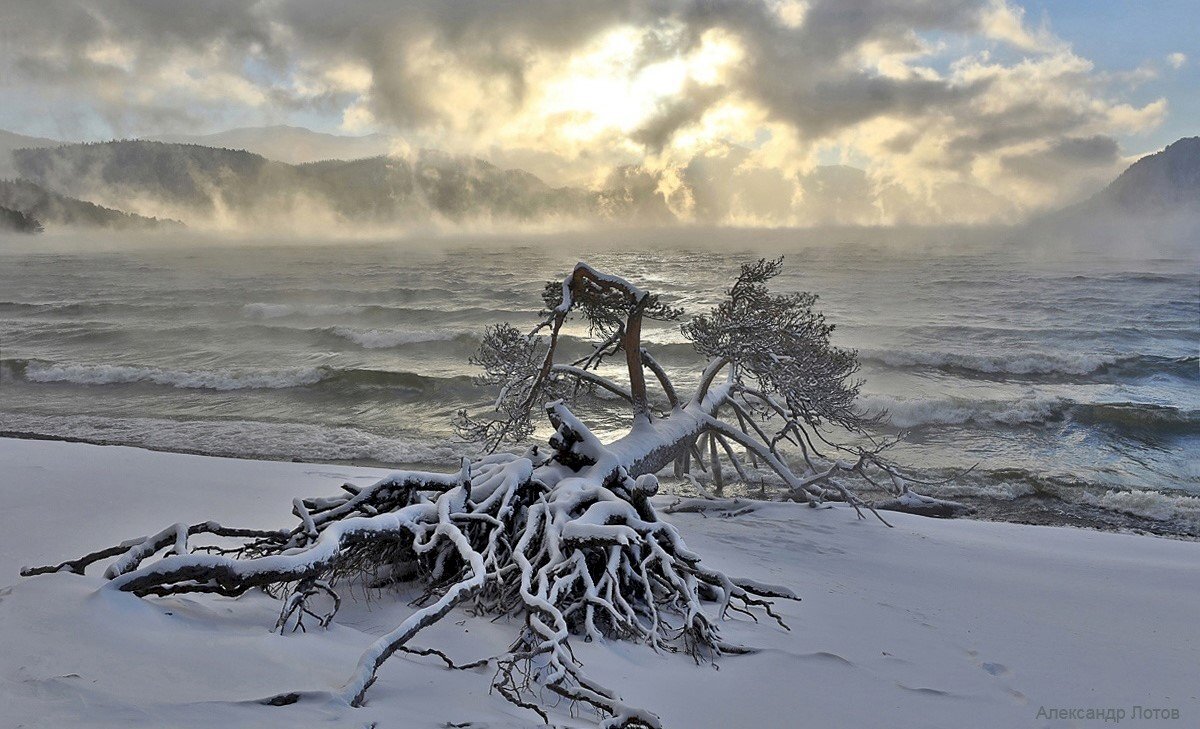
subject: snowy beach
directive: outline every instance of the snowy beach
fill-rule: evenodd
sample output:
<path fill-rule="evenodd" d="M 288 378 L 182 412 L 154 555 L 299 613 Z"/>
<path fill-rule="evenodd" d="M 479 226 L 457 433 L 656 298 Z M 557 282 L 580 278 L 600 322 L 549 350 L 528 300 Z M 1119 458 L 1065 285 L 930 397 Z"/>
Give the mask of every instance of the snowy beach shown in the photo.
<path fill-rule="evenodd" d="M 1122 726 L 1194 726 L 1200 719 L 1200 686 L 1196 681 L 1200 628 L 1193 610 L 1200 596 L 1200 543 L 1070 528 L 890 515 L 895 528 L 856 518 L 852 509 L 759 503 L 748 513 L 673 514 L 667 517 L 707 563 L 732 575 L 791 587 L 803 600 L 777 605 L 792 631 L 738 617 L 721 623 L 727 641 L 759 649 L 756 654 L 719 658 L 717 667 L 629 642 L 572 643 L 589 674 L 616 690 L 625 701 L 657 712 L 666 727 L 1097 727 L 1120 715 Z M 540 721 L 489 692 L 492 670 L 449 672 L 435 658 L 397 657 L 384 666 L 364 708 L 355 709 L 329 700 L 282 707 L 264 706 L 255 701 L 287 691 L 331 692 L 347 679 L 363 648 L 410 613 L 405 595 L 348 599 L 328 631 L 272 635 L 280 603 L 253 591 L 239 599 L 203 596 L 142 599 L 102 588 L 102 577 L 62 574 L 18 578 L 20 567 L 61 560 L 178 522 L 217 519 L 232 525 L 289 526 L 292 498 L 328 492 L 343 482 L 366 484 L 385 473 L 382 469 L 229 459 L 73 443 L 0 439 L 0 671 L 0 726 L 189 727 L 231 726 L 526 727 Z M 462 613 L 431 627 L 415 644 L 439 646 L 460 663 L 502 652 L 511 638 L 511 626 Z M 560 726 L 586 726 L 591 716 L 571 717 L 564 705 L 550 716 Z M 661 509 L 674 498 L 657 497 Z"/>

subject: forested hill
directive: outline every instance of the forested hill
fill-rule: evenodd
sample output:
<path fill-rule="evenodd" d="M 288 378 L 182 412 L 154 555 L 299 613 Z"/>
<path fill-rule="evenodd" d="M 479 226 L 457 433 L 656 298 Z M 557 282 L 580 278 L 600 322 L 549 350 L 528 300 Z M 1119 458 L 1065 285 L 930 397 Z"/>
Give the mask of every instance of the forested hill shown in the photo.
<path fill-rule="evenodd" d="M 1096 195 L 1088 204 L 1109 208 L 1128 214 L 1150 214 L 1183 209 L 1200 213 L 1200 137 L 1179 139 L 1160 152 L 1144 157 L 1133 164 L 1106 188 Z"/>
<path fill-rule="evenodd" d="M 12 153 L 17 149 L 47 147 L 57 146 L 63 143 L 49 139 L 18 134 L 0 129 L 0 179 L 4 179 L 14 177 L 16 173 L 13 163 Z"/>
<path fill-rule="evenodd" d="M 1051 246 L 1064 243 L 1130 251 L 1167 247 L 1197 250 L 1200 246 L 1200 136 L 1178 140 L 1161 151 L 1144 157 L 1135 162 L 1106 187 L 1085 201 L 1032 221 L 1028 229 L 1031 240 Z"/>
<path fill-rule="evenodd" d="M 142 213 L 182 219 L 186 222 L 215 218 L 233 223 L 308 220 L 341 224 L 388 224 L 446 220 L 454 222 L 489 221 L 593 220 L 660 221 L 672 216 L 654 190 L 618 189 L 595 191 L 569 187 L 553 188 L 529 172 L 503 169 L 475 158 L 425 150 L 408 157 L 381 156 L 349 161 L 335 160 L 296 165 L 270 160 L 250 152 L 194 145 L 135 140 L 18 150 L 13 157 L 20 176 L 68 195 Z"/>
<path fill-rule="evenodd" d="M 40 222 L 35 218 L 23 212 L 6 207 L 0 205 L 0 232 L 13 231 L 21 233 L 37 233 L 42 232 L 43 228 Z"/>
<path fill-rule="evenodd" d="M 96 227 L 125 230 L 140 230 L 181 226 L 177 221 L 156 219 L 123 212 L 53 192 L 26 180 L 0 180 L 0 206 L 20 213 L 27 217 L 54 227 L 62 226 L 77 227 Z"/>
<path fill-rule="evenodd" d="M 273 160 L 294 164 L 333 159 L 348 160 L 368 158 L 387 154 L 393 147 L 393 137 L 383 134 L 372 134 L 364 136 L 346 136 L 316 132 L 305 128 L 285 125 L 236 128 L 208 134 L 173 134 L 144 137 L 151 140 L 170 143 L 193 144 L 209 147 L 245 150 Z"/>

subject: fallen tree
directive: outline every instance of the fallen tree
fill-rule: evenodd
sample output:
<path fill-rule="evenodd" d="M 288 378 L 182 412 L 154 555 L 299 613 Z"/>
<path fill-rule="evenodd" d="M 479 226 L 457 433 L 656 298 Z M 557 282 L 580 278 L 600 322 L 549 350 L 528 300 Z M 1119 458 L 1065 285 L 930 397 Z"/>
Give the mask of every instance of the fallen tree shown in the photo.
<path fill-rule="evenodd" d="M 346 484 L 338 495 L 294 500 L 295 528 L 279 531 L 229 528 L 213 522 L 181 524 L 62 563 L 23 570 L 25 576 L 61 571 L 79 573 L 107 559 L 106 588 L 145 597 L 199 592 L 235 597 L 257 587 L 283 600 L 276 630 L 331 623 L 347 585 L 379 590 L 407 582 L 423 589 L 413 614 L 372 644 L 337 695 L 352 706 L 361 706 L 381 664 L 397 652 L 436 656 L 452 668 L 493 668 L 493 689 L 507 700 L 550 720 L 540 696 L 546 691 L 597 711 L 604 727 L 659 727 L 655 714 L 624 704 L 614 692 L 582 674 L 570 640 L 629 639 L 703 660 L 749 650 L 723 641 L 718 624 L 733 613 L 764 614 L 784 624 L 772 608 L 774 599 L 796 599 L 792 591 L 722 574 L 705 566 L 650 503 L 660 486 L 656 474 L 670 466 L 683 478 L 702 468 L 718 490 L 724 485 L 723 462 L 746 481 L 761 468 L 774 473 L 786 498 L 808 502 L 843 501 L 862 513 L 875 510 L 850 487 L 855 479 L 884 491 L 897 502 L 930 503 L 910 490 L 911 477 L 883 456 L 895 439 L 878 440 L 868 432 L 877 419 L 856 409 L 856 355 L 830 344 L 831 327 L 813 307 L 817 298 L 808 294 L 774 295 L 765 284 L 780 271 L 781 260 L 747 264 L 719 307 L 682 325 L 682 331 L 709 361 L 691 392 L 682 396 L 669 374 L 642 345 L 643 320 L 674 321 L 683 313 L 624 279 L 579 263 L 564 280 L 547 285 L 542 321 L 529 333 L 504 324 L 488 329 L 475 359 L 498 398 L 484 414 L 459 413 L 459 432 L 484 444 L 485 456 L 463 461 L 457 473 L 395 472 L 364 489 Z M 413 647 L 414 636 L 458 607 L 519 621 L 520 627 L 508 651 L 460 666 L 437 649 Z M 628 402 L 632 424 L 626 436 L 603 444 L 570 408 L 582 394 L 599 390 Z M 589 355 L 562 362 L 562 330 L 573 315 L 581 318 L 596 341 Z M 531 439 L 539 411 L 554 429 L 546 443 L 508 454 L 501 447 Z M 601 373 L 609 358 L 624 358 L 624 382 Z M 263 700 L 271 704 L 293 703 L 304 697 L 288 693 Z M 855 435 L 858 445 L 844 445 L 831 437 L 833 431 Z"/>

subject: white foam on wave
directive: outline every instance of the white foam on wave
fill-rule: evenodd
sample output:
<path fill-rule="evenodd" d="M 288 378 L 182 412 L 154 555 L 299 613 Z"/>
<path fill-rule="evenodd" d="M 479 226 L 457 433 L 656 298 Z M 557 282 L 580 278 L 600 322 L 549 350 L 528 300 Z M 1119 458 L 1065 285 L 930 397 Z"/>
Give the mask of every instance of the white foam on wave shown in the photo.
<path fill-rule="evenodd" d="M 945 367 L 966 369 L 991 374 L 1012 374 L 1016 375 L 1051 374 L 1085 375 L 1105 366 L 1118 362 L 1116 357 L 1086 354 L 1058 354 L 1042 352 L 1031 352 L 996 355 L 969 354 L 949 352 L 895 351 L 864 351 L 860 355 L 896 367 Z"/>
<path fill-rule="evenodd" d="M 85 415 L 67 417 L 10 413 L 0 413 L 0 429 L 38 433 L 172 451 L 194 451 L 214 455 L 267 458 L 301 458 L 307 461 L 357 460 L 397 464 L 450 464 L 455 468 L 469 447 L 384 436 L 351 427 L 255 421 L 180 421 L 150 418 L 113 418 Z"/>
<path fill-rule="evenodd" d="M 409 344 L 438 341 L 448 341 L 460 336 L 458 332 L 446 330 L 404 330 L 370 329 L 365 330 L 346 327 L 334 327 L 331 331 L 337 336 L 350 341 L 364 348 L 372 349 L 389 348 Z"/>
<path fill-rule="evenodd" d="M 30 363 L 23 376 L 26 380 L 43 383 L 60 382 L 89 385 L 148 383 L 185 389 L 204 389 L 224 391 L 246 389 L 281 389 L 315 384 L 324 378 L 322 371 L 317 367 L 273 370 L 239 371 L 233 370 L 201 370 L 191 371 L 171 370 L 140 366 L 76 364 Z"/>
<path fill-rule="evenodd" d="M 1004 501 L 1011 501 L 1035 494 L 1037 490 L 1030 484 L 1018 481 L 1009 481 L 987 482 L 977 479 L 967 481 L 952 481 L 932 486 L 918 486 L 917 491 L 944 498 L 950 498 L 970 496 L 983 497 Z"/>
<path fill-rule="evenodd" d="M 1200 524 L 1200 497 L 1173 494 L 1154 491 L 1133 489 L 1126 491 L 1109 490 L 1102 496 L 1097 497 L 1086 493 L 1082 495 L 1082 501 L 1114 511 L 1118 511 L 1159 521 L 1168 521 L 1178 519 L 1188 520 Z"/>
<path fill-rule="evenodd" d="M 897 427 L 906 428 L 924 425 L 954 425 L 972 423 L 1014 425 L 1044 422 L 1052 418 L 1070 403 L 1062 399 L 1054 397 L 1031 397 L 1017 401 L 1007 400 L 971 400 L 951 397 L 943 398 L 904 398 L 887 395 L 867 395 L 859 397 L 859 405 L 870 412 L 887 411 L 889 423 Z"/>

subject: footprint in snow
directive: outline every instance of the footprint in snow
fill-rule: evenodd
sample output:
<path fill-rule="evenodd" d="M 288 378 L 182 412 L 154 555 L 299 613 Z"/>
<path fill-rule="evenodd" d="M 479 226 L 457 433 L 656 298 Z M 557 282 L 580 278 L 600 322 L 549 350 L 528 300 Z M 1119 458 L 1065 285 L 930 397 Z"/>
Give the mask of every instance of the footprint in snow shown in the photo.
<path fill-rule="evenodd" d="M 978 652 L 973 650 L 969 650 L 965 652 L 980 668 L 991 676 L 999 678 L 1010 674 L 1010 669 L 1003 664 L 996 662 L 977 662 Z M 1005 681 L 1001 683 L 1009 697 L 1022 706 L 1028 704 L 1028 699 L 1025 694 L 1009 685 Z"/>

